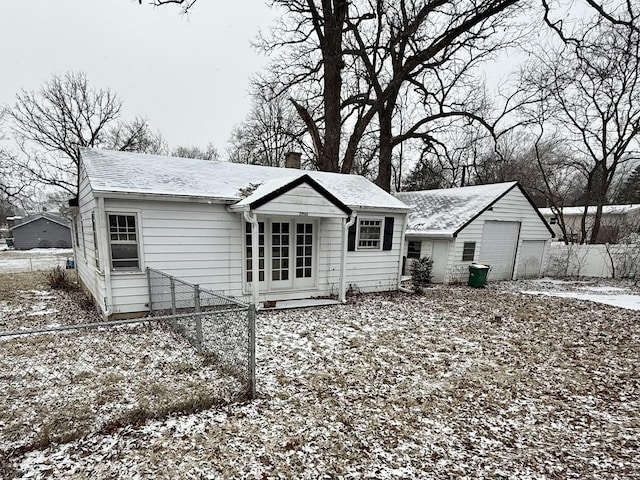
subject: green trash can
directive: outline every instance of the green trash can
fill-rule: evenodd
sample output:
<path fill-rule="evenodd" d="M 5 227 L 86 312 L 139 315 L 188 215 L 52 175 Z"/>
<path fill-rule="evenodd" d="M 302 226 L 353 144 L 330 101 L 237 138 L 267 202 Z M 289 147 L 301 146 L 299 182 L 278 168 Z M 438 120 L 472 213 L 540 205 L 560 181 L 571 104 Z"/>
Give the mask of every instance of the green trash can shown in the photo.
<path fill-rule="evenodd" d="M 14 247 L 14 239 L 12 238 L 6 238 L 5 242 L 6 242 L 7 247 L 12 248 Z"/>
<path fill-rule="evenodd" d="M 469 276 L 468 285 L 474 287 L 479 288 L 483 287 L 486 283 L 488 273 L 490 268 L 488 265 L 478 264 L 473 264 L 469 266 Z"/>

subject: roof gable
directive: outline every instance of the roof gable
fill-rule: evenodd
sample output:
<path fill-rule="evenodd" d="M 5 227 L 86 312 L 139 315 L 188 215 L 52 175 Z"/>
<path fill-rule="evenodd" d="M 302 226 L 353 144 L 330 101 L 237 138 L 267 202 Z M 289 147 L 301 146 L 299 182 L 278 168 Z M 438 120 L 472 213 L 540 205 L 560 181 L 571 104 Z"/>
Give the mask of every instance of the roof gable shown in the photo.
<path fill-rule="evenodd" d="M 61 217 L 54 217 L 50 215 L 43 214 L 39 214 L 33 218 L 26 219 L 20 223 L 13 226 L 10 230 L 13 230 L 38 221 L 45 220 L 59 225 L 66 228 L 70 228 L 68 222 L 65 218 Z"/>
<path fill-rule="evenodd" d="M 409 215 L 407 225 L 407 231 L 412 233 L 456 236 L 459 231 L 481 214 L 509 191 L 517 185 L 516 181 L 497 184 L 483 185 L 455 188 L 396 193 L 396 197 L 415 209 Z"/>
<path fill-rule="evenodd" d="M 304 174 L 292 180 L 284 179 L 274 180 L 258 186 L 253 193 L 239 202 L 233 205 L 233 209 L 243 208 L 247 206 L 252 209 L 258 210 L 283 197 L 293 193 L 297 190 L 301 190 L 302 186 L 307 185 L 318 197 L 321 201 L 320 205 L 312 205 L 320 207 L 324 210 L 328 208 L 335 210 L 338 215 L 349 215 L 353 212 L 350 208 L 338 199 L 328 190 L 307 174 Z M 308 211 L 309 205 L 306 205 L 311 199 L 307 191 L 299 195 L 299 199 L 292 198 L 292 200 L 300 200 L 294 203 L 300 206 L 302 210 Z"/>
<path fill-rule="evenodd" d="M 413 234 L 455 237 L 463 229 L 515 188 L 519 190 L 534 210 L 549 232 L 553 234 L 552 230 L 526 193 L 517 182 L 502 183 L 446 189 L 430 190 L 415 192 L 401 192 L 395 195 L 406 204 L 414 207 L 414 211 L 408 216 L 407 232 Z"/>

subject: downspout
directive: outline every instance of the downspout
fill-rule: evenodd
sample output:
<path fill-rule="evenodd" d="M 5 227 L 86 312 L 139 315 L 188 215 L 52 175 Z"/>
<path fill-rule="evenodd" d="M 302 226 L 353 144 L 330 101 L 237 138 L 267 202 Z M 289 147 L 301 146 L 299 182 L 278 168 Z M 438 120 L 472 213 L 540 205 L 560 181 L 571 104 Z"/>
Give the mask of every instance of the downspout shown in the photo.
<path fill-rule="evenodd" d="M 259 303 L 259 222 L 256 214 L 251 215 L 249 208 L 248 206 L 247 209 L 243 212 L 245 220 L 252 225 L 251 234 L 252 258 L 252 290 L 253 302 L 257 310 Z"/>
<path fill-rule="evenodd" d="M 401 288 L 401 283 L 403 266 L 405 241 L 406 227 L 407 223 L 408 213 L 405 213 L 403 221 L 403 224 L 401 232 L 401 236 L 399 258 L 399 263 L 397 285 L 397 289 L 400 290 Z"/>
<path fill-rule="evenodd" d="M 355 223 L 356 217 L 355 212 L 352 212 L 348 219 L 344 219 L 342 235 L 341 264 L 340 275 L 339 298 L 339 302 L 346 303 L 346 271 L 348 240 L 348 232 L 350 227 Z"/>
<path fill-rule="evenodd" d="M 97 220 L 99 227 L 100 235 L 97 235 L 99 242 L 98 248 L 100 257 L 101 258 L 100 263 L 104 271 L 105 283 L 105 290 L 106 296 L 104 314 L 107 318 L 111 316 L 113 312 L 113 299 L 111 279 L 111 272 L 110 257 L 108 254 L 108 248 L 106 245 L 108 235 L 105 224 L 106 214 L 104 204 L 104 197 L 98 197 L 98 211 Z"/>

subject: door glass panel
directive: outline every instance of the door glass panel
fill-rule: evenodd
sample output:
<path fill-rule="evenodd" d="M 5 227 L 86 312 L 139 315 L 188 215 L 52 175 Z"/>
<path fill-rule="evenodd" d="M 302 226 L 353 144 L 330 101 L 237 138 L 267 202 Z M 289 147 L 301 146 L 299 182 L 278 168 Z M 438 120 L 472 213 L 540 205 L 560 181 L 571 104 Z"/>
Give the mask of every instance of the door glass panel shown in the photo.
<path fill-rule="evenodd" d="M 271 240 L 272 246 L 271 250 L 272 264 L 272 281 L 284 281 L 289 279 L 289 222 L 272 222 L 272 233 Z"/>
<path fill-rule="evenodd" d="M 252 224 L 247 222 L 245 232 L 246 256 L 246 281 L 250 283 L 253 279 L 252 250 L 251 229 Z M 259 222 L 259 235 L 258 239 L 259 247 L 258 251 L 259 253 L 259 281 L 264 281 L 264 240 L 264 222 Z"/>
<path fill-rule="evenodd" d="M 296 225 L 296 278 L 312 278 L 313 239 L 313 223 L 300 223 Z"/>

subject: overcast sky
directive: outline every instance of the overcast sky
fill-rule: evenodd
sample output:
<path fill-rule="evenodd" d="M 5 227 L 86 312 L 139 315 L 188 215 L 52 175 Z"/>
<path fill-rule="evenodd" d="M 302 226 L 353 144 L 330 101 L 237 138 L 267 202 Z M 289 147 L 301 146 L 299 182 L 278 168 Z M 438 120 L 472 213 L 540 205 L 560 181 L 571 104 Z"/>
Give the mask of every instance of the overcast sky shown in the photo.
<path fill-rule="evenodd" d="M 171 145 L 205 145 L 212 141 L 222 154 L 232 128 L 243 120 L 250 107 L 249 78 L 267 62 L 249 45 L 261 29 L 268 30 L 275 16 L 262 0 L 200 0 L 187 18 L 175 6 L 157 8 L 149 5 L 147 0 L 140 6 L 137 0 L 0 0 L 0 105 L 11 104 L 20 89 L 35 90 L 54 74 L 63 74 L 71 70 L 86 72 L 91 87 L 108 88 L 118 94 L 124 105 L 123 118 L 146 117 L 153 128 L 159 130 Z"/>

